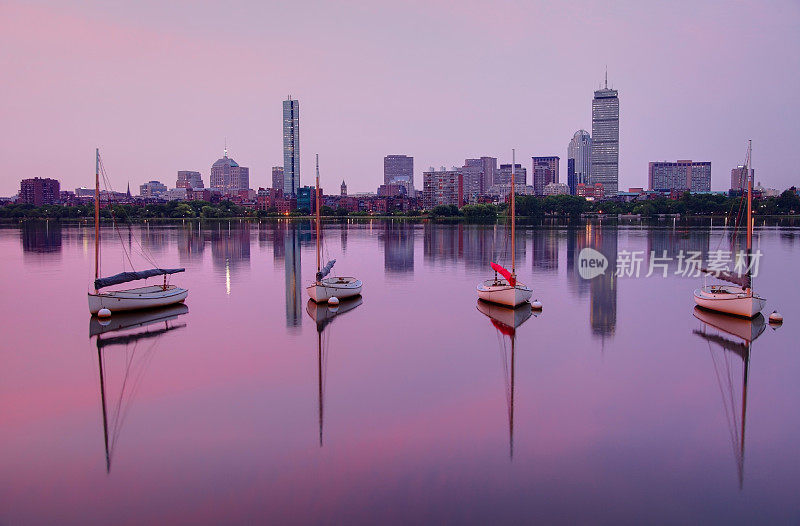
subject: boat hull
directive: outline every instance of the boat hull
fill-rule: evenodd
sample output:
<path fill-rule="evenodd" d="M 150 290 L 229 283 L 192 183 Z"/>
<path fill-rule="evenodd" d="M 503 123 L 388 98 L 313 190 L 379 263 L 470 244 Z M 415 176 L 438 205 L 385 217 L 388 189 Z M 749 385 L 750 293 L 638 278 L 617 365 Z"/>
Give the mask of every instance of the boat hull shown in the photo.
<path fill-rule="evenodd" d="M 311 284 L 306 289 L 310 299 L 317 303 L 326 302 L 332 297 L 336 297 L 339 299 L 351 298 L 361 294 L 362 286 L 362 281 L 352 277 L 331 277 Z"/>
<path fill-rule="evenodd" d="M 750 292 L 746 292 L 740 288 L 735 286 L 713 286 L 694 290 L 694 298 L 697 305 L 705 309 L 732 315 L 748 318 L 752 318 L 758 315 L 765 306 L 766 300 Z"/>
<path fill-rule="evenodd" d="M 88 301 L 90 313 L 95 315 L 101 309 L 105 308 L 113 312 L 130 311 L 168 306 L 184 302 L 188 294 L 188 290 L 173 286 L 164 287 L 156 285 L 131 289 L 88 294 Z"/>
<path fill-rule="evenodd" d="M 529 301 L 532 295 L 532 290 L 522 283 L 518 282 L 513 286 L 509 285 L 506 280 L 496 280 L 492 279 L 480 283 L 477 287 L 478 297 L 482 300 L 501 305 L 512 307 L 516 307 Z"/>

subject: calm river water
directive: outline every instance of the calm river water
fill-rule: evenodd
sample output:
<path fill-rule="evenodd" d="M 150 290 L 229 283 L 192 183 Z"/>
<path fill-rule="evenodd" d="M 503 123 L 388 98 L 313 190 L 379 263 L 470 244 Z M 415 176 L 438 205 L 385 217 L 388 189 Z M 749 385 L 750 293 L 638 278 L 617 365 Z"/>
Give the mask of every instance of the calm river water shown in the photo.
<path fill-rule="evenodd" d="M 755 289 L 787 319 L 782 328 L 696 313 L 691 294 L 703 279 L 684 276 L 683 253 L 699 252 L 704 260 L 731 246 L 730 231 L 720 227 L 682 227 L 669 221 L 660 226 L 589 224 L 518 229 L 517 272 L 545 307 L 539 315 L 493 309 L 476 303 L 476 282 L 491 277 L 488 261 L 510 262 L 504 226 L 414 224 L 382 221 L 325 225 L 325 254 L 338 260 L 333 272 L 364 280 L 363 300 L 342 304 L 337 312 L 309 305 L 305 287 L 316 271 L 314 232 L 309 222 L 195 222 L 103 229 L 103 274 L 125 271 L 124 247 L 137 268 L 147 268 L 142 252 L 164 267 L 187 267 L 171 281 L 190 290 L 186 307 L 140 315 L 115 315 L 105 327 L 89 318 L 86 295 L 93 272 L 94 240 L 92 224 L 27 223 L 0 227 L 0 293 L 2 297 L 2 367 L 0 373 L 0 519 L 1 524 L 117 524 L 326 523 L 337 524 L 504 523 L 798 523 L 800 519 L 800 305 L 797 272 L 800 255 L 800 228 L 759 227 L 754 244 L 763 252 Z M 604 255 L 610 270 L 591 279 L 581 277 L 579 260 L 587 247 Z M 624 262 L 643 254 L 639 278 Z"/>

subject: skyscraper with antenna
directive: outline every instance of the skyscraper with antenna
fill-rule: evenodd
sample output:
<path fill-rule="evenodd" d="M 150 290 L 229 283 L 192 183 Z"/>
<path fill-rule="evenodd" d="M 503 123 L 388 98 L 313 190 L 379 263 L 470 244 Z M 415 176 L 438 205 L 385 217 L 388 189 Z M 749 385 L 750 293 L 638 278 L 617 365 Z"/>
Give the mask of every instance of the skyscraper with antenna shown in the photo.
<path fill-rule="evenodd" d="M 603 183 L 605 196 L 615 196 L 618 192 L 619 166 L 619 102 L 617 90 L 608 88 L 608 78 L 606 69 L 604 87 L 595 91 L 592 106 L 592 123 L 590 169 L 590 184 Z"/>

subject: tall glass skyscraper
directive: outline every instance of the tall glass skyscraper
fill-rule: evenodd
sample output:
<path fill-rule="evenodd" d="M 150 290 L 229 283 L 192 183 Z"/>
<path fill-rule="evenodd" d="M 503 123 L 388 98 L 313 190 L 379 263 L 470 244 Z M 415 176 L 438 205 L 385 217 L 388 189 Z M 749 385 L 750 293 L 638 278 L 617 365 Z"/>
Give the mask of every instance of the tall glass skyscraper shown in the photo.
<path fill-rule="evenodd" d="M 614 196 L 618 194 L 619 160 L 619 102 L 617 90 L 608 89 L 606 80 L 605 87 L 594 92 L 594 98 L 592 104 L 592 123 L 590 169 L 590 184 L 603 183 L 605 196 Z"/>
<path fill-rule="evenodd" d="M 591 136 L 586 130 L 578 130 L 574 135 L 568 146 L 568 171 L 567 180 L 571 195 L 575 195 L 577 186 L 579 184 L 589 185 L 590 164 Z"/>
<path fill-rule="evenodd" d="M 292 99 L 290 95 L 283 103 L 283 139 L 284 161 L 284 181 L 283 190 L 286 195 L 296 196 L 300 185 L 299 110 L 299 101 Z"/>

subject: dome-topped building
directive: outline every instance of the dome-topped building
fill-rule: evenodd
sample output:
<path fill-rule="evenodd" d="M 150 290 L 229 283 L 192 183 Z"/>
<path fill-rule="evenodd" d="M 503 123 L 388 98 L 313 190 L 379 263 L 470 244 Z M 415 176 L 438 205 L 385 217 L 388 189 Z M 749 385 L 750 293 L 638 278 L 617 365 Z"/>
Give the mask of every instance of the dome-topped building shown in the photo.
<path fill-rule="evenodd" d="M 240 166 L 236 161 L 229 157 L 226 147 L 223 157 L 219 159 L 212 165 L 210 177 L 210 185 L 212 189 L 217 189 L 224 194 L 234 194 L 241 190 L 245 190 L 249 189 L 249 168 Z"/>

